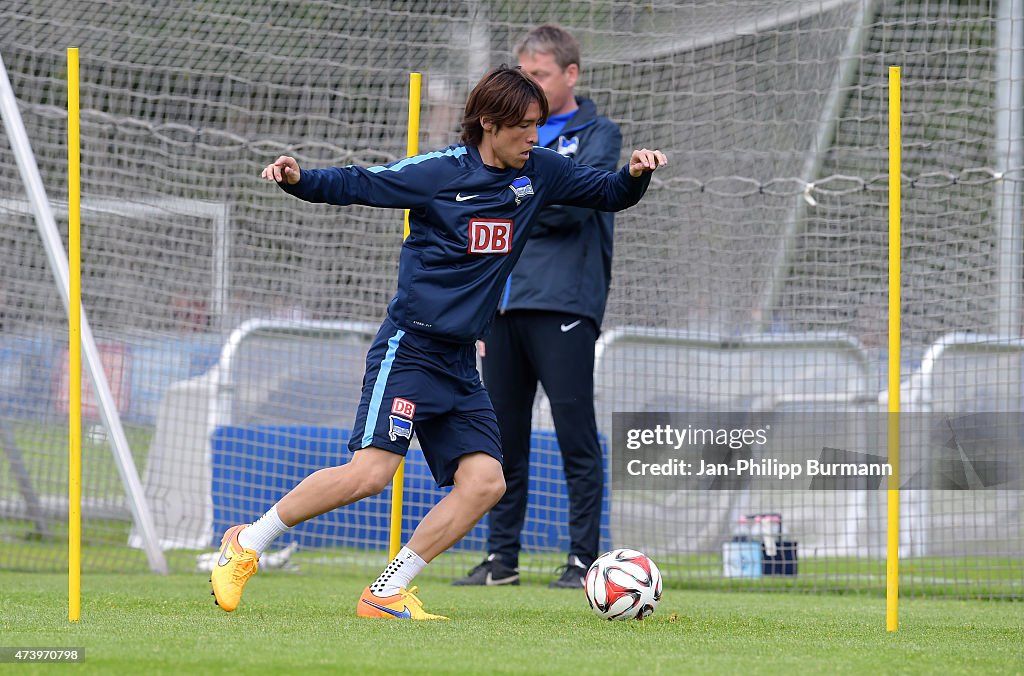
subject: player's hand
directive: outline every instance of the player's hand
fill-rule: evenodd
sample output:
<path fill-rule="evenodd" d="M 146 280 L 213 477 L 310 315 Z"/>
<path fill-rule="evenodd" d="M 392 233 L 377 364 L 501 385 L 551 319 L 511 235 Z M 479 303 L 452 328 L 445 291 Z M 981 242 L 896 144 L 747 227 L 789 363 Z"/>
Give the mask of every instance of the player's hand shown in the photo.
<path fill-rule="evenodd" d="M 660 150 L 649 150 L 645 148 L 632 151 L 629 163 L 629 174 L 635 178 L 639 177 L 644 173 L 655 171 L 659 167 L 667 165 L 668 161 L 666 156 Z"/>
<path fill-rule="evenodd" d="M 476 344 L 479 358 L 483 358 L 486 357 L 486 346 L 484 341 L 478 340 Z"/>
<path fill-rule="evenodd" d="M 296 160 L 289 156 L 281 156 L 272 163 L 266 166 L 261 173 L 261 177 L 266 180 L 293 185 L 299 182 L 301 174 L 299 166 Z"/>

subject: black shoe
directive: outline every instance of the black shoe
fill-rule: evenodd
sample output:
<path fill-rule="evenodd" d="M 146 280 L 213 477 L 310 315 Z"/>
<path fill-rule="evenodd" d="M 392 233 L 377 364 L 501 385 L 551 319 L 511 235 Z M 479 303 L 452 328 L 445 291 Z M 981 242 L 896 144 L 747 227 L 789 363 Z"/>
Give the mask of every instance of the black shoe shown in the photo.
<path fill-rule="evenodd" d="M 560 572 L 560 577 L 549 584 L 549 588 L 562 588 L 577 589 L 583 587 L 585 578 L 588 568 L 580 558 L 574 555 L 569 555 L 567 564 L 559 567 L 555 572 Z"/>
<path fill-rule="evenodd" d="M 520 585 L 518 567 L 510 567 L 503 562 L 499 554 L 490 554 L 483 562 L 469 571 L 466 577 L 452 581 L 453 586 L 485 586 Z"/>

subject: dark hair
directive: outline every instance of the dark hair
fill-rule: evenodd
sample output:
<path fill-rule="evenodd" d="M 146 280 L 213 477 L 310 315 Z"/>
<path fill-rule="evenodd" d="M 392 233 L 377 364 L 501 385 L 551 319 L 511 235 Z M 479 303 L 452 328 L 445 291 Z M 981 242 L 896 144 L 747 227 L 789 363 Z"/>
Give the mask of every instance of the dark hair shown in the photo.
<path fill-rule="evenodd" d="M 580 65 L 580 50 L 578 42 L 568 31 L 558 25 L 546 24 L 534 29 L 525 35 L 515 46 L 514 52 L 518 57 L 524 54 L 533 55 L 538 53 L 551 54 L 554 60 L 563 71 L 571 64 Z"/>
<path fill-rule="evenodd" d="M 540 109 L 540 124 L 544 124 L 548 116 L 549 110 L 547 99 L 540 85 L 518 67 L 513 68 L 504 64 L 485 75 L 470 93 L 466 104 L 462 127 L 462 142 L 468 145 L 478 146 L 483 138 L 483 129 L 480 118 L 486 117 L 500 127 L 517 125 L 525 118 L 529 105 L 534 102 L 538 102 Z"/>

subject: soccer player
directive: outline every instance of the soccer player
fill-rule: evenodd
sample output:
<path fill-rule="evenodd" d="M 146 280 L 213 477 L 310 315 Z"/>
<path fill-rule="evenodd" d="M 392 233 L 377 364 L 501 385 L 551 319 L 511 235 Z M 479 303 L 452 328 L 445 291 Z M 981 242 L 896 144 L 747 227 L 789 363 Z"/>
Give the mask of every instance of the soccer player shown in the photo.
<path fill-rule="evenodd" d="M 481 342 L 483 381 L 495 409 L 501 435 L 506 493 L 490 512 L 486 559 L 453 585 L 492 585 L 517 584 L 521 535 L 527 511 L 532 410 L 539 380 L 548 396 L 567 483 L 570 545 L 567 562 L 550 588 L 580 588 L 587 570 L 598 554 L 603 486 L 603 467 L 594 409 L 594 354 L 610 286 L 614 234 L 612 214 L 582 206 L 555 205 L 541 211 L 519 261 L 506 282 L 496 317 L 485 342 Z M 580 71 L 580 47 L 572 35 L 560 26 L 542 25 L 528 32 L 514 49 L 521 67 L 543 87 L 550 107 L 546 123 L 539 130 L 539 144 L 591 167 L 615 170 L 621 153 L 622 135 L 614 123 L 598 114 L 594 101 L 574 94 Z"/>
<path fill-rule="evenodd" d="M 471 92 L 464 112 L 462 143 L 383 166 L 301 169 L 295 159 L 284 155 L 265 167 L 261 177 L 308 202 L 410 209 L 410 232 L 401 249 L 397 290 L 367 358 L 362 394 L 349 446 L 354 455 L 347 464 L 319 470 L 302 481 L 253 524 L 232 526 L 223 535 L 219 561 L 210 578 L 217 604 L 227 612 L 235 609 L 264 549 L 290 527 L 331 510 L 383 491 L 392 479 L 415 431 L 437 485 L 454 488 L 425 515 L 407 543 L 357 601 L 357 615 L 377 618 L 446 619 L 425 611 L 410 582 L 430 561 L 461 539 L 504 494 L 499 432 L 493 409 L 476 370 L 475 341 L 486 333 L 504 283 L 521 252 L 540 209 L 555 203 L 585 205 L 604 210 L 622 210 L 637 203 L 648 187 L 651 173 L 668 161 L 660 150 L 637 149 L 619 172 L 597 171 L 547 149 L 536 148 L 537 130 L 549 113 L 542 87 L 520 69 L 503 66 L 487 73 Z"/>

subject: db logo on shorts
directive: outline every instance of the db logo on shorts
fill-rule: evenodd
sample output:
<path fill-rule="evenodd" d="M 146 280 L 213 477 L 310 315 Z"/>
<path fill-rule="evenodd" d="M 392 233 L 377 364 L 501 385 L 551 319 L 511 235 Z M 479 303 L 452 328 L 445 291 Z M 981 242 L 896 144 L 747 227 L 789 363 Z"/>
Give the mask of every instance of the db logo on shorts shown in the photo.
<path fill-rule="evenodd" d="M 513 221 L 505 219 L 480 219 L 474 218 L 469 221 L 469 237 L 468 254 L 509 254 L 511 249 Z"/>
<path fill-rule="evenodd" d="M 416 405 L 412 402 L 395 396 L 392 403 L 391 413 L 398 416 L 405 417 L 410 419 L 414 418 Z"/>

